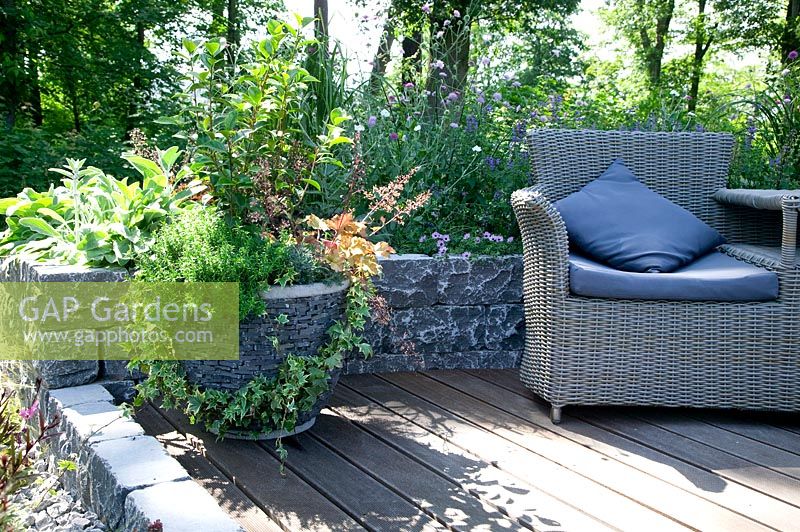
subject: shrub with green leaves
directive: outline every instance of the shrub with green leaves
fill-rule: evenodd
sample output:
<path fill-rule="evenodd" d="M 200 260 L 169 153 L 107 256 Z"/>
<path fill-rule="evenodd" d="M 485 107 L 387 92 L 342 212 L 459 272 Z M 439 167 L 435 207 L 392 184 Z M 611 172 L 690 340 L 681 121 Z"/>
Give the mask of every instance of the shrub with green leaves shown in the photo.
<path fill-rule="evenodd" d="M 321 191 L 317 175 L 321 166 L 343 166 L 335 154 L 337 145 L 350 143 L 341 126 L 349 118 L 341 109 L 333 108 L 320 130 L 307 131 L 310 113 L 308 107 L 309 85 L 320 82 L 303 67 L 307 51 L 321 44 L 304 36 L 303 28 L 314 20 L 298 18 L 297 27 L 274 19 L 267 24 L 267 37 L 249 48 L 235 51 L 222 41 L 212 40 L 204 42 L 184 41 L 184 60 L 191 66 L 186 76 L 187 90 L 177 96 L 182 106 L 179 114 L 159 121 L 181 128 L 178 136 L 187 138 L 192 170 L 206 182 L 222 208 L 234 219 L 259 224 L 270 231 L 288 227 L 295 235 L 299 234 L 299 208 L 308 192 Z"/>
<path fill-rule="evenodd" d="M 299 246 L 286 234 L 275 240 L 270 240 L 239 226 L 230 226 L 216 207 L 183 211 L 169 223 L 162 226 L 156 234 L 154 245 L 137 259 L 137 279 L 146 281 L 199 282 L 240 282 L 240 315 L 242 319 L 263 312 L 263 303 L 259 294 L 271 285 L 301 284 L 333 280 L 335 275 L 330 269 L 320 264 L 305 247 Z"/>
<path fill-rule="evenodd" d="M 746 131 L 741 134 L 733 167 L 731 180 L 733 185 L 756 188 L 792 189 L 800 186 L 800 99 L 800 62 L 796 52 L 790 55 L 785 69 L 767 78 L 765 87 L 752 89 L 752 94 L 742 102 L 750 114 Z"/>
<path fill-rule="evenodd" d="M 62 185 L 40 192 L 27 188 L 14 197 L 0 200 L 0 214 L 6 217 L 7 229 L 0 234 L 0 256 L 23 255 L 39 261 L 50 261 L 68 264 L 99 266 L 127 266 L 136 254 L 146 251 L 154 242 L 153 232 L 165 219 L 181 210 L 181 205 L 204 188 L 198 181 L 190 181 L 179 191 L 172 183 L 187 182 L 192 175 L 187 167 L 180 168 L 173 176 L 172 170 L 181 154 L 176 146 L 164 151 L 157 150 L 157 160 L 149 160 L 133 153 L 127 153 L 122 156 L 141 174 L 142 180 L 129 183 L 127 178 L 117 179 L 94 167 L 84 167 L 85 160 L 68 159 L 65 168 L 51 169 L 63 175 Z"/>

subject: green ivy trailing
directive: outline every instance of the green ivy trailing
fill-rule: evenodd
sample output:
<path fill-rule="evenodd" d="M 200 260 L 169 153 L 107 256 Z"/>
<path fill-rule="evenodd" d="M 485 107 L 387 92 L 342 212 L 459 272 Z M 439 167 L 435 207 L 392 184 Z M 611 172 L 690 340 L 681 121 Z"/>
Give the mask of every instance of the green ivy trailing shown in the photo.
<path fill-rule="evenodd" d="M 181 409 L 193 423 L 202 423 L 206 429 L 222 436 L 231 431 L 249 431 L 255 434 L 277 430 L 293 432 L 300 416 L 312 409 L 319 398 L 328 391 L 331 372 L 342 367 L 344 356 L 350 352 L 358 351 L 367 358 L 373 353 L 371 347 L 361 336 L 370 311 L 369 301 L 374 296 L 375 288 L 371 281 L 352 283 L 347 291 L 345 317 L 335 322 L 327 331 L 328 340 L 312 358 L 289 354 L 279 368 L 274 378 L 256 377 L 235 392 L 201 388 L 187 379 L 180 362 L 133 360 L 128 367 L 146 372 L 147 378 L 137 386 L 139 392 L 134 406 L 141 406 L 146 401 L 160 397 L 164 407 Z M 282 463 L 288 455 L 279 438 L 276 442 L 276 449 Z"/>

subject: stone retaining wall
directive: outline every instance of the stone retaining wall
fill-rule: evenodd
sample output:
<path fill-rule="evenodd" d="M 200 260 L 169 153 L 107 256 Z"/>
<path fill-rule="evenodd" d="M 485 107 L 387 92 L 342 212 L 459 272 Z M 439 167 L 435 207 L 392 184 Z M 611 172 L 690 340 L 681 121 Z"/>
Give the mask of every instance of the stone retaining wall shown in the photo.
<path fill-rule="evenodd" d="M 76 266 L 40 264 L 14 258 L 0 262 L 0 282 L 119 282 L 129 278 L 128 272 L 121 268 L 88 268 Z M 98 360 L 61 360 L 57 361 L 39 360 L 33 361 L 32 365 L 50 388 L 58 388 L 83 385 L 101 378 L 113 380 L 128 379 L 128 374 L 125 361 L 110 360 L 106 361 L 100 360 L 101 354 L 98 347 Z"/>
<path fill-rule="evenodd" d="M 517 367 L 524 342 L 524 315 L 522 301 L 522 256 L 464 258 L 460 257 L 437 258 L 420 255 L 397 255 L 382 262 L 384 275 L 376 284 L 392 310 L 389 325 L 370 324 L 366 334 L 376 354 L 368 360 L 355 356 L 350 357 L 346 366 L 346 373 L 360 373 L 465 368 L 502 368 Z"/>
<path fill-rule="evenodd" d="M 437 258 L 420 255 L 398 255 L 382 261 L 384 275 L 375 283 L 391 309 L 389 325 L 369 324 L 365 334 L 375 353 L 368 361 L 355 354 L 346 361 L 345 373 L 383 372 L 462 368 L 467 369 L 517 367 L 524 342 L 524 316 L 522 302 L 522 260 L 520 256 L 464 258 L 460 257 Z M 105 269 L 39 264 L 16 260 L 8 260 L 0 264 L 0 281 L 118 282 L 128 279 L 130 274 L 125 269 Z M 86 384 L 99 379 L 109 381 L 130 379 L 124 361 L 33 361 L 34 366 L 51 389 Z M 242 331 L 241 343 L 245 346 L 264 341 L 262 332 L 245 327 Z"/>
<path fill-rule="evenodd" d="M 175 458 L 171 457 L 157 439 L 146 435 L 139 424 L 123 415 L 106 389 L 97 383 L 57 390 L 43 390 L 41 403 L 48 419 L 59 418 L 58 436 L 51 449 L 60 458 L 76 458 L 79 467 L 74 471 L 66 472 L 63 478 L 65 486 L 104 521 L 110 530 L 144 531 L 158 519 L 165 530 L 177 532 L 204 530 L 224 532 L 242 532 L 241 528 L 220 508 L 216 501 L 203 487 L 196 483 Z"/>

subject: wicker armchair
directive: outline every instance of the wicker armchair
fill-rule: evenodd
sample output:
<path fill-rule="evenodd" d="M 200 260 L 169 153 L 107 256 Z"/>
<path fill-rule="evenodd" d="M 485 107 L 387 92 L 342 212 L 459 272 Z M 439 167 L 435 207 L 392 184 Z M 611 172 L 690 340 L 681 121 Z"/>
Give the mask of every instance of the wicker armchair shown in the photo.
<path fill-rule="evenodd" d="M 534 186 L 514 193 L 511 200 L 521 229 L 524 248 L 524 291 L 527 335 L 520 376 L 525 385 L 552 405 L 551 418 L 557 424 L 565 405 L 629 405 L 707 407 L 767 410 L 800 410 L 800 271 L 795 261 L 798 199 L 790 195 L 764 198 L 746 191 L 724 191 L 734 141 L 730 135 L 711 133 L 664 133 L 541 129 L 532 132 L 529 141 Z M 564 223 L 552 203 L 576 191 L 600 175 L 617 156 L 650 188 L 685 208 L 722 233 L 729 242 L 721 250 L 737 258 L 777 272 L 780 288 L 778 300 L 757 303 L 654 301 L 585 298 L 569 293 L 568 239 Z"/>

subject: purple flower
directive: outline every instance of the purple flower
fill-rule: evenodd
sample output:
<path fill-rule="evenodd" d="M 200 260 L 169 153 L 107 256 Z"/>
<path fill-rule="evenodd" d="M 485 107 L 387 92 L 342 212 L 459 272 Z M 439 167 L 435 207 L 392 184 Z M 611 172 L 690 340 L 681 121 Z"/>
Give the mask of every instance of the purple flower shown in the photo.
<path fill-rule="evenodd" d="M 422 243 L 426 241 L 427 239 L 428 238 L 424 235 L 423 235 L 419 238 L 419 242 Z"/>
<path fill-rule="evenodd" d="M 502 100 L 502 94 L 498 92 L 497 92 L 493 94 L 493 99 L 498 102 Z"/>
<path fill-rule="evenodd" d="M 523 121 L 518 121 L 512 129 L 511 142 L 516 143 L 521 142 L 525 137 L 527 132 L 526 123 Z"/>
<path fill-rule="evenodd" d="M 490 64 L 490 58 L 485 56 L 480 59 L 480 64 L 484 66 L 489 66 Z"/>
<path fill-rule="evenodd" d="M 483 238 L 487 238 L 488 239 L 492 237 L 492 234 L 489 232 L 487 231 L 483 233 Z"/>
<path fill-rule="evenodd" d="M 466 251 L 462 253 L 462 257 L 468 259 L 471 257 L 471 253 L 468 251 Z"/>
<path fill-rule="evenodd" d="M 467 240 L 471 238 L 471 234 L 469 233 L 465 233 L 463 237 L 464 240 Z"/>
<path fill-rule="evenodd" d="M 495 158 L 492 156 L 487 156 L 485 160 L 485 164 L 488 166 L 491 171 L 494 171 L 498 165 L 499 159 Z"/>
<path fill-rule="evenodd" d="M 459 10 L 454 10 L 453 13 L 453 17 L 456 18 L 460 18 L 461 16 L 461 14 Z"/>
<path fill-rule="evenodd" d="M 459 94 L 456 92 L 450 92 L 447 96 L 447 100 L 451 102 L 453 102 L 459 99 Z"/>
<path fill-rule="evenodd" d="M 450 237 L 449 234 L 443 234 L 441 240 L 444 242 L 448 242 L 450 241 Z"/>
<path fill-rule="evenodd" d="M 478 127 L 478 122 L 477 118 L 473 115 L 466 116 L 465 132 L 472 132 L 477 131 Z"/>
<path fill-rule="evenodd" d="M 367 125 L 370 127 L 374 127 L 376 125 L 377 121 L 377 117 L 375 116 L 370 116 L 367 121 Z"/>
<path fill-rule="evenodd" d="M 790 51 L 787 57 L 790 61 L 792 61 L 798 58 L 798 52 L 795 50 L 791 50 L 793 51 Z"/>
<path fill-rule="evenodd" d="M 481 105 L 485 103 L 485 98 L 481 95 L 476 98 L 476 102 Z"/>
<path fill-rule="evenodd" d="M 406 82 L 404 85 L 405 88 L 413 88 L 415 86 L 413 82 Z"/>
<path fill-rule="evenodd" d="M 389 95 L 387 99 L 389 103 L 394 103 L 396 101 L 396 97 L 393 95 Z"/>
<path fill-rule="evenodd" d="M 509 243 L 513 242 L 515 237 L 511 236 L 507 238 L 506 242 Z"/>
<path fill-rule="evenodd" d="M 430 14 L 431 10 L 431 5 L 430 3 L 426 3 L 422 5 L 421 9 L 424 13 L 429 14 Z"/>
<path fill-rule="evenodd" d="M 453 123 L 450 123 L 450 127 L 454 129 L 459 127 L 459 124 L 455 122 L 451 122 Z"/>
<path fill-rule="evenodd" d="M 443 69 L 444 69 L 445 65 L 443 61 L 441 60 L 437 60 L 432 63 L 432 65 L 433 67 L 440 70 Z"/>
<path fill-rule="evenodd" d="M 439 239 L 442 235 L 437 231 L 436 231 L 431 234 L 432 238 L 437 239 Z"/>
<path fill-rule="evenodd" d="M 479 237 L 475 237 L 474 240 L 476 244 L 481 242 L 481 238 Z"/>
<path fill-rule="evenodd" d="M 399 137 L 399 135 L 395 132 L 391 132 L 389 135 L 390 140 L 395 141 L 397 141 Z"/>
<path fill-rule="evenodd" d="M 21 408 L 18 413 L 23 420 L 27 421 L 33 417 L 38 412 L 39 404 L 38 399 L 33 402 L 31 406 L 27 408 Z"/>

